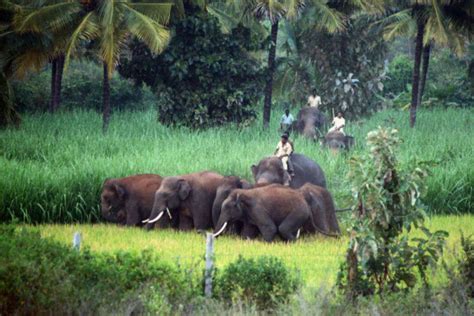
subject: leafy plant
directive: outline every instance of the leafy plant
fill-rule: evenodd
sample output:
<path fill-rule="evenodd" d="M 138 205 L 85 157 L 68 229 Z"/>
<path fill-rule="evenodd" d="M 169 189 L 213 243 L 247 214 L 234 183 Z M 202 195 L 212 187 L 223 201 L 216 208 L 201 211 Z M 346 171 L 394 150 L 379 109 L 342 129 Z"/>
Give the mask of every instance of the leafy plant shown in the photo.
<path fill-rule="evenodd" d="M 461 244 L 463 251 L 463 256 L 459 263 L 459 267 L 462 279 L 465 280 L 468 294 L 471 298 L 474 298 L 474 241 L 471 236 L 465 238 L 463 234 L 461 237 Z"/>
<path fill-rule="evenodd" d="M 425 215 L 419 199 L 425 188 L 424 182 L 428 174 L 427 163 L 414 162 L 412 168 L 405 170 L 399 166 L 396 156 L 396 147 L 401 143 L 396 129 L 388 130 L 380 128 L 367 134 L 367 145 L 370 151 L 368 156 L 351 158 L 349 178 L 351 180 L 354 203 L 353 210 L 354 221 L 349 231 L 351 236 L 345 262 L 341 265 L 338 281 L 340 287 L 350 298 L 360 295 L 379 294 L 413 288 L 417 280 L 417 272 L 424 284 L 429 285 L 426 271 L 429 266 L 434 266 L 442 253 L 446 232 L 442 231 L 430 232 L 423 224 Z M 407 234 L 414 228 L 418 228 L 424 236 L 410 239 Z"/>
<path fill-rule="evenodd" d="M 247 303 L 253 303 L 262 309 L 270 308 L 274 306 L 278 303 L 286 302 L 293 293 L 300 287 L 301 283 L 300 277 L 287 268 L 279 258 L 263 256 L 256 259 L 239 257 L 237 261 L 228 265 L 217 278 L 217 296 L 222 299 L 229 301 L 242 300 Z"/>

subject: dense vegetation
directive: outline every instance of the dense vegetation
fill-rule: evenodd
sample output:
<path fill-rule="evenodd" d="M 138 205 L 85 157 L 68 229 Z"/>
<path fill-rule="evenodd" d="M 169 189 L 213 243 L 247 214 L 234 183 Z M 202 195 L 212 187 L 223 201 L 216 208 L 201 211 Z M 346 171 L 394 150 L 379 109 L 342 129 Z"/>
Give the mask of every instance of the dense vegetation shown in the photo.
<path fill-rule="evenodd" d="M 154 112 L 136 113 L 120 112 L 112 122 L 110 133 L 104 136 L 97 128 L 100 124 L 93 112 L 76 111 L 52 116 L 48 114 L 25 116 L 22 130 L 11 129 L 0 134 L 0 173 L 0 217 L 2 221 L 18 220 L 28 222 L 81 222 L 98 220 L 98 199 L 101 186 L 105 178 L 150 172 L 165 175 L 175 175 L 209 169 L 228 175 L 237 175 L 251 180 L 250 166 L 266 156 L 271 154 L 278 139 L 277 120 L 273 120 L 270 131 L 263 131 L 255 127 L 218 129 L 192 134 L 185 128 L 167 128 L 156 124 Z M 420 113 L 423 118 L 415 132 L 405 129 L 404 111 L 388 111 L 379 113 L 367 121 L 351 122 L 347 129 L 349 133 L 354 134 L 358 143 L 355 154 L 364 147 L 366 133 L 380 125 L 400 128 L 400 137 L 405 141 L 400 148 L 400 164 L 409 164 L 414 160 L 431 160 L 437 163 L 427 181 L 427 192 L 423 200 L 431 213 L 472 213 L 474 202 L 473 138 L 466 135 L 472 134 L 472 110 L 426 110 Z M 296 151 L 303 153 L 320 163 L 327 176 L 330 191 L 335 195 L 337 205 L 341 208 L 348 206 L 350 193 L 346 177 L 348 171 L 347 154 L 333 155 L 315 143 L 302 138 L 295 138 Z"/>

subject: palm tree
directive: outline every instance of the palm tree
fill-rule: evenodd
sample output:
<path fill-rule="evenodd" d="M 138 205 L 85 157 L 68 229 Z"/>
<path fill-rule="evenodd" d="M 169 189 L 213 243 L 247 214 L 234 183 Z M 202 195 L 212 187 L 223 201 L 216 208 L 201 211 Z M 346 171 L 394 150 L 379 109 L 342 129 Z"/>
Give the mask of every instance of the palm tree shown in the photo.
<path fill-rule="evenodd" d="M 84 42 L 93 44 L 97 49 L 98 56 L 103 65 L 103 132 L 108 129 L 110 118 L 110 79 L 117 63 L 121 52 L 130 36 L 134 36 L 147 45 L 153 53 L 159 53 L 165 48 L 169 40 L 169 31 L 165 26 L 169 20 L 172 3 L 155 3 L 134 2 L 127 0 L 67 0 L 59 1 L 51 0 L 39 9 L 33 10 L 22 16 L 18 22 L 22 29 L 30 31 L 37 30 L 47 30 L 53 35 L 59 36 L 67 30 L 67 40 L 64 46 L 64 68 L 67 69 L 70 59 L 76 52 L 78 47 Z"/>
<path fill-rule="evenodd" d="M 386 24 L 385 39 L 391 39 L 397 36 L 415 36 L 415 51 L 413 72 L 412 95 L 410 110 L 410 127 L 414 127 L 416 122 L 416 112 L 418 107 L 422 100 L 428 70 L 431 47 L 432 43 L 436 43 L 442 45 L 452 47 L 456 52 L 461 52 L 465 43 L 465 37 L 472 36 L 474 29 L 474 3 L 466 0 L 412 0 L 408 1 L 396 1 L 395 6 L 389 6 L 388 11 L 396 11 L 381 21 Z"/>
<path fill-rule="evenodd" d="M 266 80 L 263 113 L 263 127 L 267 129 L 270 121 L 274 73 L 277 65 L 275 61 L 279 23 L 283 19 L 290 19 L 295 18 L 302 13 L 303 9 L 308 6 L 313 6 L 320 14 L 321 18 L 318 22 L 319 28 L 331 29 L 334 25 L 336 29 L 342 29 L 343 25 L 341 15 L 337 12 L 329 7 L 327 0 L 236 0 L 229 3 L 232 12 L 237 12 L 240 20 L 248 24 L 249 20 L 255 19 L 258 21 L 269 21 L 271 26 L 270 33 L 270 43 L 267 64 L 267 76 Z"/>

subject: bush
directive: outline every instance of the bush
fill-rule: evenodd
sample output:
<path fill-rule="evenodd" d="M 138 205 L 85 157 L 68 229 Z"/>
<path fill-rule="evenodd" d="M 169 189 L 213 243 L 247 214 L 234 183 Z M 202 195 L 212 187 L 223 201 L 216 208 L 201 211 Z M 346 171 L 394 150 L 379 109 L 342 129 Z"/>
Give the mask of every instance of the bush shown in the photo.
<path fill-rule="evenodd" d="M 412 79 L 413 60 L 408 56 L 404 54 L 395 56 L 389 65 L 387 74 L 388 80 L 385 81 L 385 92 L 390 93 L 395 95 L 399 94 L 408 90 L 408 86 L 411 85 Z"/>
<path fill-rule="evenodd" d="M 147 251 L 135 256 L 127 253 L 107 254 L 93 254 L 87 250 L 79 252 L 53 241 L 41 238 L 39 234 L 15 229 L 11 226 L 0 226 L 0 307 L 0 314 L 84 314 L 97 314 L 120 310 L 132 312 L 147 310 L 149 305 L 153 305 L 155 310 L 174 304 L 191 295 L 192 291 L 185 283 L 183 275 L 175 268 L 160 262 Z M 159 301 L 164 306 L 156 306 Z M 151 302 L 146 299 L 155 298 Z"/>
<path fill-rule="evenodd" d="M 469 297 L 474 298 L 474 240 L 470 236 L 466 238 L 463 235 L 461 238 L 461 244 L 463 251 L 463 256 L 460 260 L 459 265 L 459 269 L 461 274 L 461 278 L 466 281 L 466 286 Z"/>
<path fill-rule="evenodd" d="M 159 98 L 157 106 L 159 115 L 159 121 L 166 125 L 182 125 L 194 128 L 203 128 L 213 126 L 218 126 L 233 122 L 246 125 L 256 117 L 255 105 L 262 88 L 262 76 L 257 62 L 250 58 L 246 50 L 245 42 L 251 42 L 251 35 L 249 30 L 241 26 L 234 29 L 231 34 L 222 34 L 219 23 L 217 19 L 204 13 L 194 12 L 174 25 L 175 34 L 168 47 L 160 56 L 153 57 L 139 44 L 134 44 L 132 50 L 135 54 L 130 61 L 124 60 L 119 70 L 127 77 L 134 78 L 138 83 L 143 80 L 154 86 Z"/>
<path fill-rule="evenodd" d="M 282 261 L 276 258 L 263 256 L 256 259 L 247 259 L 240 257 L 236 262 L 229 264 L 217 278 L 216 291 L 218 297 L 226 301 L 242 300 L 246 303 L 252 303 L 257 305 L 260 309 L 264 309 L 273 307 L 277 304 L 287 302 L 292 294 L 294 294 L 301 284 L 300 278 L 287 268 Z"/>
<path fill-rule="evenodd" d="M 81 62 L 71 62 L 70 66 L 64 74 L 62 85 L 62 91 L 60 108 L 71 110 L 76 108 L 91 109 L 101 112 L 102 106 L 102 80 L 103 72 L 102 67 L 92 62 L 85 61 Z M 37 74 L 30 75 L 27 79 L 13 82 L 13 88 L 17 109 L 22 112 L 29 111 L 47 111 L 50 100 L 50 84 L 51 72 L 49 67 Z M 121 110 L 127 109 L 136 110 L 142 110 L 148 108 L 156 103 L 156 98 L 146 85 L 135 87 L 131 81 L 123 78 L 116 72 L 111 81 L 111 105 L 112 109 Z"/>

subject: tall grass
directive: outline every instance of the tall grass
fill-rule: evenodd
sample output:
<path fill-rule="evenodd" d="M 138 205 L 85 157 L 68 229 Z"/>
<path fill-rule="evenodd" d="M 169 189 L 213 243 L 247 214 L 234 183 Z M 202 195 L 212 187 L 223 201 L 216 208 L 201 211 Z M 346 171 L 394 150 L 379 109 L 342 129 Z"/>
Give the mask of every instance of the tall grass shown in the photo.
<path fill-rule="evenodd" d="M 278 113 L 274 113 L 270 129 L 265 131 L 260 128 L 260 122 L 242 129 L 232 126 L 196 132 L 181 128 L 167 128 L 157 123 L 155 112 L 124 112 L 114 114 L 109 131 L 106 135 L 102 135 L 100 117 L 94 112 L 79 111 L 66 113 L 25 115 L 23 126 L 18 130 L 0 131 L 0 221 L 17 220 L 30 223 L 77 222 L 88 222 L 99 220 L 98 199 L 103 179 L 141 173 L 156 173 L 166 176 L 205 170 L 213 170 L 227 175 L 234 174 L 251 180 L 250 166 L 273 152 L 279 138 L 278 127 Z M 400 149 L 399 158 L 402 164 L 408 164 L 415 159 L 438 161 L 428 182 L 428 191 L 424 201 L 431 213 L 472 213 L 474 209 L 474 145 L 473 109 L 420 110 L 416 129 L 408 128 L 408 113 L 390 110 L 378 113 L 368 120 L 350 123 L 345 130 L 356 137 L 357 147 L 349 154 L 359 154 L 364 151 L 365 134 L 380 125 L 398 128 L 404 141 Z M 304 153 L 318 162 L 326 173 L 329 189 L 334 194 L 338 207 L 346 207 L 350 198 L 350 187 L 346 180 L 348 155 L 335 155 L 306 139 L 294 136 L 296 152 Z"/>

